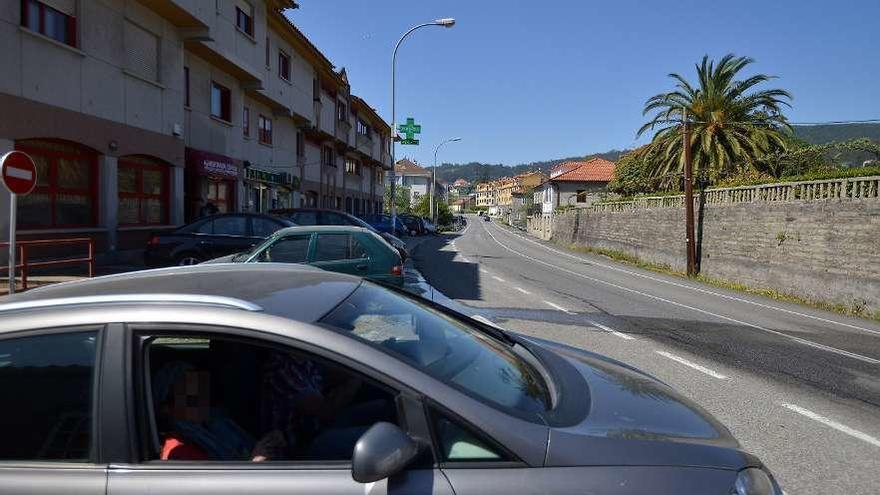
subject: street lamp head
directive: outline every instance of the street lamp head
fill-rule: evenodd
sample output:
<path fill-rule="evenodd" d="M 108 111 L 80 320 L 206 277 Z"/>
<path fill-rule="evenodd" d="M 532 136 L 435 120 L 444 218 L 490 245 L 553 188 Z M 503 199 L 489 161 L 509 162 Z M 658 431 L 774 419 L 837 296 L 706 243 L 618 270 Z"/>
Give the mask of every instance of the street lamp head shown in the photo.
<path fill-rule="evenodd" d="M 461 137 L 458 137 L 450 139 L 450 142 L 457 142 L 462 140 L 462 138 Z"/>
<path fill-rule="evenodd" d="M 454 26 L 456 22 L 454 18 L 442 18 L 434 21 L 435 24 L 440 26 L 444 26 L 445 27 L 450 28 Z"/>

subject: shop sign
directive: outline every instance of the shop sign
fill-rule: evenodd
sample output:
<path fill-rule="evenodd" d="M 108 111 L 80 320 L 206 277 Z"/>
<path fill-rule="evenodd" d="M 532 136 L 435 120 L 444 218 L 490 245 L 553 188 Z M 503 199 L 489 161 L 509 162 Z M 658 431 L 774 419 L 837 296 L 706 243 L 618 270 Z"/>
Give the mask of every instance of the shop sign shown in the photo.
<path fill-rule="evenodd" d="M 201 174 L 222 178 L 235 179 L 239 178 L 239 168 L 235 160 L 222 155 L 191 149 L 187 149 L 187 162 L 188 166 L 193 166 Z"/>
<path fill-rule="evenodd" d="M 251 181 L 284 186 L 291 186 L 295 180 L 291 173 L 266 171 L 251 167 L 246 169 L 245 170 L 245 178 Z"/>

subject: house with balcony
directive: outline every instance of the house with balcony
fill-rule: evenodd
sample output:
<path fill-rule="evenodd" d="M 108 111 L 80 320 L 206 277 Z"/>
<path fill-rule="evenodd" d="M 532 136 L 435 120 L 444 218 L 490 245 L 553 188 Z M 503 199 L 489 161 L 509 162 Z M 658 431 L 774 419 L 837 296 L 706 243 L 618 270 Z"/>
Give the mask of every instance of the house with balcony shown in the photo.
<path fill-rule="evenodd" d="M 392 167 L 387 149 L 392 130 L 367 103 L 353 95 L 344 69 L 337 69 L 295 25 L 297 3 L 291 0 L 17 0 L 0 9 L 0 39 L 8 56 L 0 58 L 0 106 L 6 115 L 27 116 L 0 120 L 0 153 L 15 149 L 28 152 L 38 164 L 38 183 L 34 193 L 19 200 L 18 230 L 21 238 L 90 237 L 98 252 L 141 248 L 150 232 L 174 228 L 196 217 L 204 203 L 212 203 L 221 211 L 265 211 L 275 208 L 316 205 L 362 212 L 381 211 L 383 175 Z M 7 222 L 8 195 L 3 189 L 0 194 L 0 223 Z"/>
<path fill-rule="evenodd" d="M 413 207 L 418 204 L 422 197 L 429 194 L 429 188 L 432 181 L 432 175 L 431 171 L 418 165 L 414 162 L 405 158 L 398 161 L 395 165 L 395 178 L 397 185 L 408 188 L 410 192 L 410 203 Z"/>

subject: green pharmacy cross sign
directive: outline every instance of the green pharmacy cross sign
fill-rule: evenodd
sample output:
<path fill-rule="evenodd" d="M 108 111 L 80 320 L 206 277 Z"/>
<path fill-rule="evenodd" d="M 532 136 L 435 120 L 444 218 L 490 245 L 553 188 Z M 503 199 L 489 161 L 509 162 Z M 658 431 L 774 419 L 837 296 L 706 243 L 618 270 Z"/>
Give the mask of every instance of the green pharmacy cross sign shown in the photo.
<path fill-rule="evenodd" d="M 414 118 L 407 118 L 406 123 L 398 126 L 398 130 L 406 137 L 400 141 L 400 144 L 405 145 L 419 145 L 419 140 L 415 138 L 415 135 L 421 133 L 421 125 L 415 124 Z"/>

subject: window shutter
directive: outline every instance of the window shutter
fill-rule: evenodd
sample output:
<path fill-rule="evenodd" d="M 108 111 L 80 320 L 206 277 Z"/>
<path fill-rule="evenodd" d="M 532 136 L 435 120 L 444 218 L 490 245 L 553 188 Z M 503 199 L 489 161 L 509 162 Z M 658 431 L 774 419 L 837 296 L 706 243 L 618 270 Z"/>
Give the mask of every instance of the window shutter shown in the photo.
<path fill-rule="evenodd" d="M 70 16 L 76 16 L 76 0 L 39 0 L 44 4 L 59 11 L 64 14 Z"/>
<path fill-rule="evenodd" d="M 132 72 L 153 81 L 158 81 L 159 65 L 159 40 L 157 36 L 133 23 L 126 21 L 125 25 L 124 40 L 124 44 L 126 55 L 126 68 Z"/>

